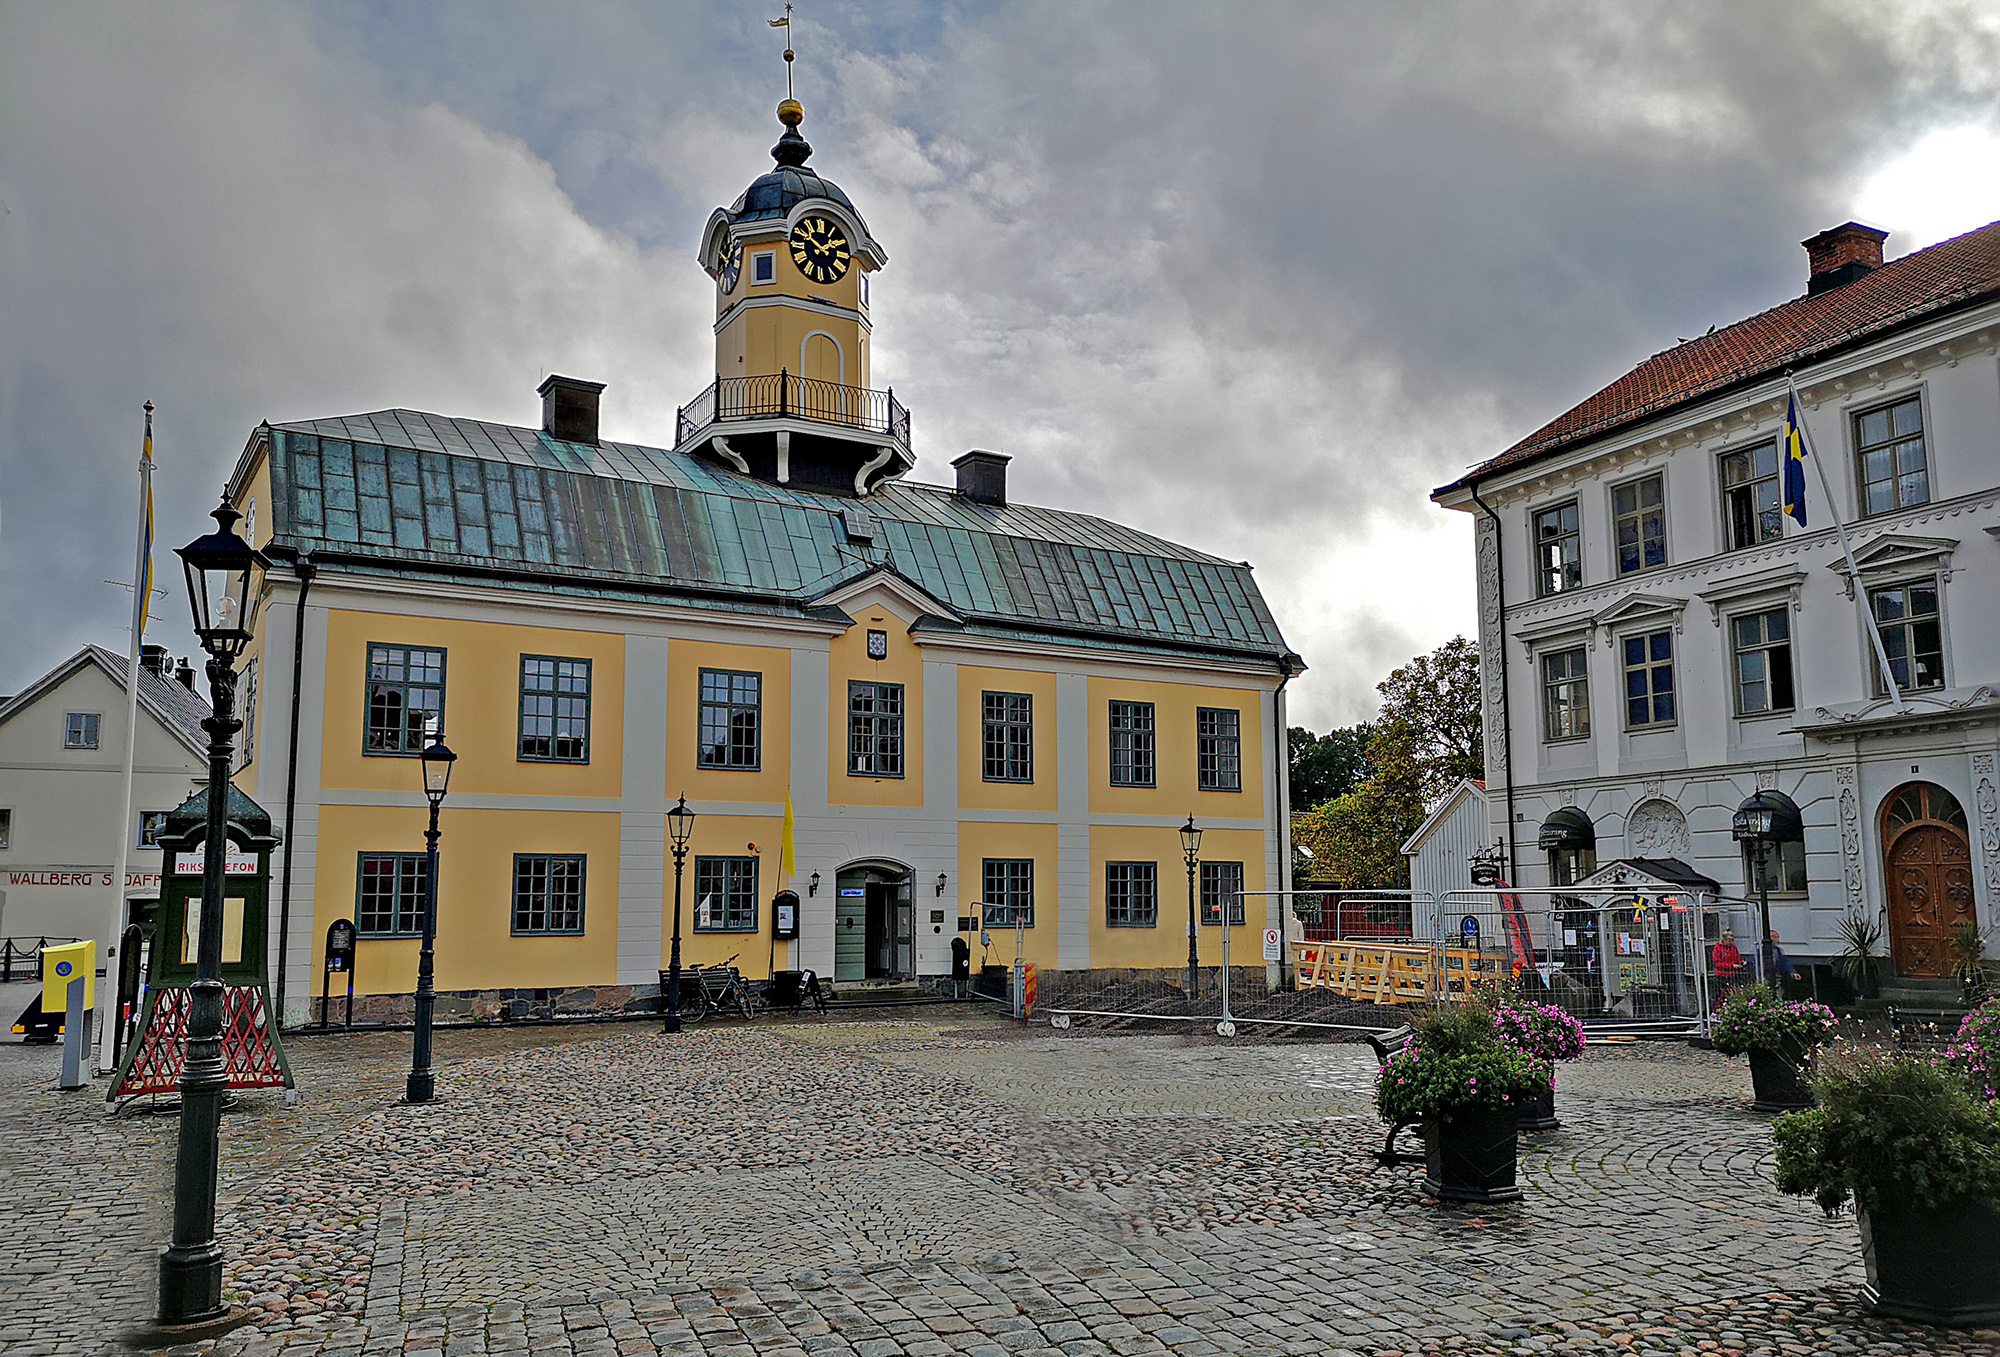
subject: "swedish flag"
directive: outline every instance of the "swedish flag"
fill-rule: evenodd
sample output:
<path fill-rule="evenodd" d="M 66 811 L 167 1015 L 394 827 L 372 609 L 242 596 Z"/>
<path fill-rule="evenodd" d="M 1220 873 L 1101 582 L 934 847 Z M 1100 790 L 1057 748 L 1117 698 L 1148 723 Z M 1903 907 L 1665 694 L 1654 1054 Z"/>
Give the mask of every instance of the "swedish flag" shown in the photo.
<path fill-rule="evenodd" d="M 1805 437 L 1794 394 L 1789 398 L 1783 444 L 1784 450 L 1783 485 L 1784 511 L 1802 527 L 1807 525 L 1804 458 L 1807 454 Z"/>

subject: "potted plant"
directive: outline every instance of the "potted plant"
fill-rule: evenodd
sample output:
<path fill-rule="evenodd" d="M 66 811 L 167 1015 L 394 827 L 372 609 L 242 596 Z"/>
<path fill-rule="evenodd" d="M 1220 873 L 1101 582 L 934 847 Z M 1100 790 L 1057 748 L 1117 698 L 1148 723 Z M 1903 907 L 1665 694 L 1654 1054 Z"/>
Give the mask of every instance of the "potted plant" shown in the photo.
<path fill-rule="evenodd" d="M 1882 938 L 1881 926 L 1874 917 L 1851 913 L 1843 918 L 1838 931 L 1844 947 L 1835 964 L 1836 972 L 1853 986 L 1856 1000 L 1871 1000 L 1877 997 L 1878 972 L 1876 959 Z"/>
<path fill-rule="evenodd" d="M 1852 1197 L 1855 1204 L 1867 1280 L 1864 1297 L 1881 1314 L 1930 1323 L 1988 1325 L 2000 1320 L 2000 1204 L 2000 1107 L 1972 1087 L 1950 1061 L 1841 1043 L 1820 1053 L 1814 1085 L 1821 1106 L 1780 1117 L 1774 1125 L 1778 1188 L 1790 1194 L 1813 1197 L 1831 1215 Z M 2000 1013 L 1993 1014 L 1987 1036 L 2000 1027 Z"/>
<path fill-rule="evenodd" d="M 1501 1039 L 1489 1006 L 1465 1001 L 1443 1008 L 1417 1023 L 1415 1036 L 1381 1067 L 1376 1096 L 1379 1113 L 1391 1123 L 1422 1121 L 1426 1156 L 1425 1192 L 1439 1200 L 1481 1204 L 1516 1200 L 1521 1194 L 1516 1182 L 1517 1106 L 1552 1086 L 1551 1066 Z"/>
<path fill-rule="evenodd" d="M 1510 1000 L 1502 1003 L 1494 1015 L 1495 1027 L 1503 1041 L 1554 1069 L 1556 1063 L 1580 1058 L 1586 1049 L 1583 1024 L 1563 1009 L 1553 1004 L 1540 1004 L 1524 1000 Z M 1542 1131 L 1560 1127 L 1555 1111 L 1555 1090 L 1553 1074 L 1547 1087 L 1517 1105 L 1516 1125 L 1520 1131 Z"/>
<path fill-rule="evenodd" d="M 1725 1055 L 1748 1054 L 1755 1096 L 1753 1106 L 1758 1111 L 1788 1111 L 1813 1106 L 1813 1096 L 1801 1073 L 1813 1048 L 1830 1036 L 1837 1023 L 1831 1010 L 1816 1002 L 1782 1000 L 1766 985 L 1760 983 L 1732 991 L 1712 1024 L 1713 1049 Z"/>
<path fill-rule="evenodd" d="M 1952 957 L 1950 968 L 1951 977 L 1960 983 L 1963 1002 L 1976 1007 L 1987 999 L 1986 957 L 1984 936 L 1976 924 L 1968 922 L 1959 924 L 1951 938 Z"/>

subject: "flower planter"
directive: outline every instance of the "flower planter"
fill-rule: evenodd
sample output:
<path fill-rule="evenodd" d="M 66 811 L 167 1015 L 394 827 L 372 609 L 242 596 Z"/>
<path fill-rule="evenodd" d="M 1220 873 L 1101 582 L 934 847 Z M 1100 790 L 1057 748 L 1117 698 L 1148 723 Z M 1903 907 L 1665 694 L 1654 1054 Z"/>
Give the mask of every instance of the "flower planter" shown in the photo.
<path fill-rule="evenodd" d="M 1516 1109 L 1515 1122 L 1517 1130 L 1523 1132 L 1538 1132 L 1559 1129 L 1560 1124 L 1555 1111 L 1555 1092 L 1552 1086 L 1535 1097 L 1527 1099 L 1516 1099 L 1514 1105 Z"/>
<path fill-rule="evenodd" d="M 1753 1047 L 1748 1053 L 1754 1093 L 1753 1110 L 1765 1112 L 1781 1112 L 1801 1110 L 1815 1105 L 1815 1100 L 1801 1073 L 1800 1063 L 1784 1052 Z"/>
<path fill-rule="evenodd" d="M 2000 1321 L 2000 1251 L 1993 1247 L 2000 1234 L 2000 1210 L 1978 1202 L 1961 1201 L 1940 1208 L 1903 1210 L 1877 1217 L 1865 1211 L 1857 1213 L 1867 1279 L 1863 1297 L 1878 1314 L 1919 1322 L 1958 1325 L 1989 1325 Z"/>
<path fill-rule="evenodd" d="M 1516 1183 L 1517 1130 L 1515 1109 L 1509 1104 L 1497 1109 L 1480 1109 L 1425 1121 L 1426 1178 L 1422 1190 L 1441 1201 L 1486 1204 L 1517 1200 L 1522 1194 Z"/>

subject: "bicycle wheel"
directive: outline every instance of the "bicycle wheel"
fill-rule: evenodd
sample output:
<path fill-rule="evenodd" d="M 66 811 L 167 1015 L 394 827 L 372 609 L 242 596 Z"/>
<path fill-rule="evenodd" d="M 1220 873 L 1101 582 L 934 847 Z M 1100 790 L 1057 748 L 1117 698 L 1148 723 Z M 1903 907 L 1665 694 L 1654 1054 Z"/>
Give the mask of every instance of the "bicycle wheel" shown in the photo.
<path fill-rule="evenodd" d="M 735 1005 L 739 1013 L 746 1021 L 755 1019 L 755 1004 L 748 985 L 737 987 L 735 994 Z"/>
<path fill-rule="evenodd" d="M 704 990 L 698 983 L 690 986 L 684 982 L 681 989 L 680 1016 L 684 1024 L 699 1023 L 706 1019 L 712 1013 L 712 1006 Z"/>

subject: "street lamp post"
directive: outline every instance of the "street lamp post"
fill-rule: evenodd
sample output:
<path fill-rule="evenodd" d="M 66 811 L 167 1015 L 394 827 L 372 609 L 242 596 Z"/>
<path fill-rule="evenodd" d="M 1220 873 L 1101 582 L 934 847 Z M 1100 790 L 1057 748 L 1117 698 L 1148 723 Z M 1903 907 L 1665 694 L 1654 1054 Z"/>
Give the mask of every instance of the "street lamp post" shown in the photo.
<path fill-rule="evenodd" d="M 1188 875 L 1188 960 L 1187 991 L 1191 1002 L 1196 998 L 1198 987 L 1197 920 L 1197 878 L 1199 863 L 1199 848 L 1202 832 L 1190 814 L 1187 823 L 1180 829 Z"/>
<path fill-rule="evenodd" d="M 426 875 L 422 941 L 419 957 L 415 1003 L 412 1067 L 406 1083 L 406 1102 L 413 1104 L 428 1103 L 435 1095 L 436 1080 L 432 1064 L 433 1017 L 435 1001 L 434 974 L 440 806 L 446 794 L 456 755 L 443 743 L 441 727 L 433 723 L 429 732 L 430 741 L 421 756 L 425 794 L 429 803 L 429 818 L 426 833 Z"/>
<path fill-rule="evenodd" d="M 207 671 L 212 711 L 202 726 L 209 735 L 207 805 L 195 980 L 191 983 L 175 1170 L 173 1234 L 160 1262 L 159 1324 L 187 1328 L 227 1317 L 221 1298 L 223 1250 L 214 1233 L 219 1170 L 219 1119 L 228 1077 L 221 1043 L 225 987 L 221 977 L 228 803 L 234 735 L 242 726 L 234 714 L 235 676 L 233 664 L 251 638 L 249 624 L 254 613 L 253 578 L 270 563 L 234 531 L 240 516 L 226 501 L 212 512 L 218 528 L 180 549 L 196 633 L 208 655 Z"/>
<path fill-rule="evenodd" d="M 1747 800 L 1732 817 L 1732 838 L 1753 848 L 1757 875 L 1757 891 L 1762 933 L 1758 949 L 1760 980 L 1770 978 L 1761 974 L 1769 954 L 1771 931 L 1768 896 L 1768 855 L 1775 836 L 1778 808 L 1761 793 Z"/>
<path fill-rule="evenodd" d="M 685 797 L 681 796 L 676 807 L 667 813 L 675 870 L 674 906 L 668 986 L 663 1031 L 673 1033 L 681 1032 L 680 1003 L 682 888 L 684 865 L 696 812 L 688 808 Z"/>

